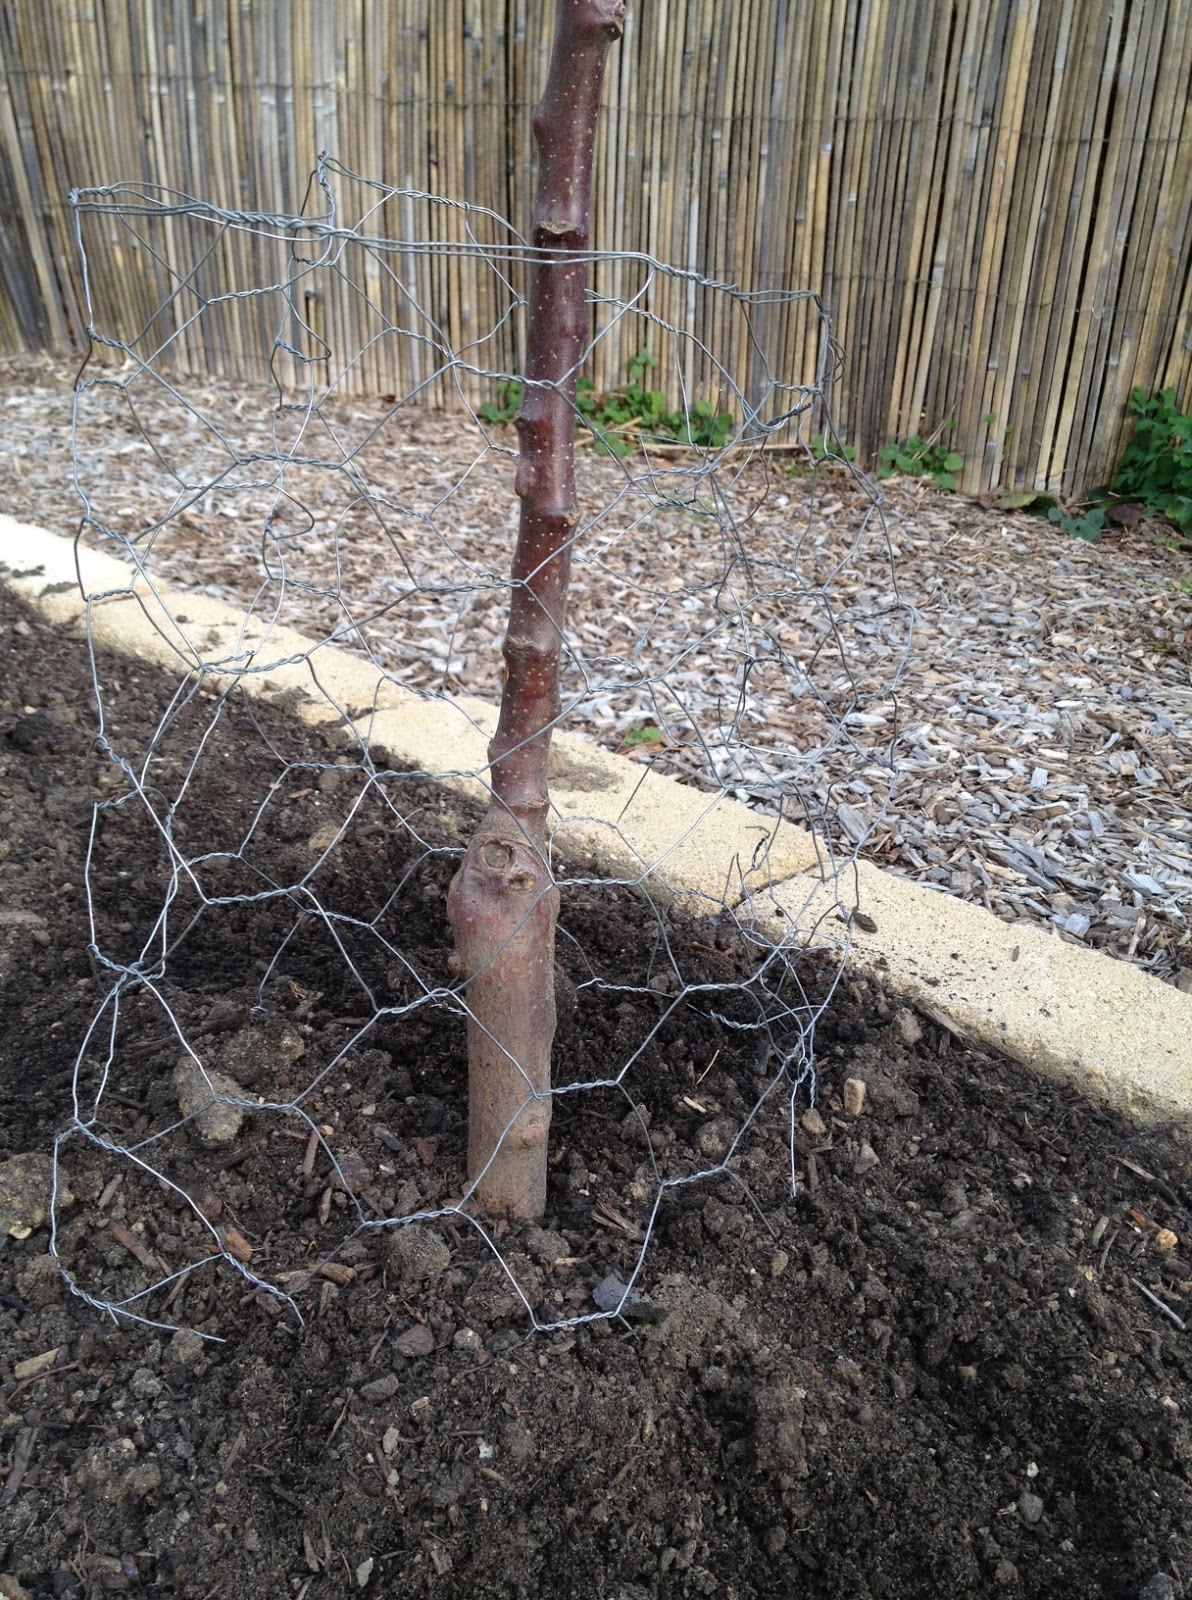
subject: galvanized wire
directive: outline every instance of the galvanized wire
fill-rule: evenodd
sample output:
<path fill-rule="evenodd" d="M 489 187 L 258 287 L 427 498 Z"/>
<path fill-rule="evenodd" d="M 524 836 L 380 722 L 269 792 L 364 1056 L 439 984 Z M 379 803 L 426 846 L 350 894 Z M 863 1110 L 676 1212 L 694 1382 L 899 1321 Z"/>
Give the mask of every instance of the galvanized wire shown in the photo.
<path fill-rule="evenodd" d="M 670 907 L 665 849 L 618 874 L 569 858 L 562 818 L 553 870 L 564 896 L 623 890 L 655 937 L 643 971 L 611 972 L 563 922 L 560 933 L 585 988 L 656 1009 L 648 1032 L 593 1080 L 558 1084 L 556 1101 L 594 1093 L 619 1103 L 638 1150 L 616 1302 L 556 1316 L 519 1281 L 507 1239 L 471 1206 L 472 1183 L 432 1203 L 377 1211 L 326 1109 L 378 1031 L 435 1012 L 469 1016 L 467 985 L 431 971 L 399 940 L 403 906 L 425 889 L 425 872 L 460 855 L 467 840 L 428 828 L 412 795 L 427 783 L 474 796 L 485 784 L 482 763 L 400 771 L 371 737 L 369 708 L 342 704 L 324 680 L 331 645 L 368 657 L 385 687 L 471 717 L 464 691 L 491 687 L 509 574 L 512 443 L 501 423 L 519 373 L 484 361 L 522 317 L 529 246 L 508 223 L 476 208 L 432 200 L 464 221 L 458 238 L 391 238 L 375 228 L 407 196 L 322 162 L 311 183 L 321 209 L 304 217 L 227 211 L 175 192 L 126 183 L 74 195 L 92 352 L 76 384 L 72 449 L 83 542 L 116 555 L 177 654 L 176 691 L 156 726 L 142 737 L 125 727 L 121 687 L 92 645 L 99 772 L 86 877 L 98 1006 L 76 1060 L 73 1111 L 56 1144 L 56 1173 L 89 1151 L 116 1183 L 125 1172 L 144 1184 L 141 1203 L 185 1218 L 182 1267 L 147 1247 L 100 1286 L 72 1272 L 56 1185 L 52 1242 L 75 1293 L 107 1315 L 175 1327 L 193 1279 L 226 1268 L 301 1318 L 298 1296 L 314 1271 L 334 1287 L 334 1250 L 286 1272 L 217 1216 L 202 1183 L 242 1158 L 244 1129 L 218 1141 L 220 1156 L 194 1143 L 212 1106 L 301 1138 L 305 1169 L 324 1168 L 345 1245 L 413 1223 L 472 1228 L 487 1244 L 539 1330 L 620 1314 L 641 1282 L 661 1205 L 683 1185 L 729 1182 L 756 1208 L 741 1157 L 781 1104 L 793 1194 L 796 1103 L 815 1094 L 815 1026 L 840 979 L 805 988 L 811 913 L 772 932 L 777 880 L 764 852 L 697 908 L 722 944 L 752 953 L 749 973 L 713 983 L 694 975 Z M 841 358 L 817 297 L 747 292 L 639 254 L 620 256 L 635 291 L 623 301 L 591 298 L 591 342 L 575 376 L 582 380 L 602 339 L 667 355 L 641 382 L 665 397 L 666 422 L 609 423 L 582 382 L 575 412 L 583 501 L 571 548 L 578 582 L 563 647 L 564 727 L 580 730 L 717 801 L 725 794 L 814 832 L 824 881 L 843 890 L 815 900 L 814 918 L 840 917 L 835 945 L 847 950 L 845 880 L 867 828 L 845 796 L 863 791 L 871 827 L 893 787 L 897 681 L 910 637 L 874 485 L 852 467 L 831 423 L 830 387 Z M 322 1061 L 292 1053 L 286 1083 L 235 1083 L 221 1034 L 205 1031 L 187 991 L 189 949 L 227 923 L 238 992 L 253 990 L 245 1021 L 299 1039 L 307 997 L 286 972 L 311 930 L 338 948 L 351 1030 Z M 644 1059 L 678 1015 L 748 1039 L 756 1064 L 750 1100 L 707 1161 L 675 1166 L 655 1144 L 636 1088 Z M 236 838 L 199 840 L 191 805 L 235 709 L 276 763 Z M 338 730 L 335 747 L 288 757 L 250 688 L 297 664 Z M 327 885 L 370 828 L 400 839 L 404 863 L 376 909 L 348 911 Z M 322 823 L 306 866 L 284 882 L 266 876 L 257 849 L 291 794 L 321 790 Z M 228 344 L 245 305 L 275 328 L 273 360 L 259 390 L 235 390 L 193 367 Z M 812 383 L 770 369 L 763 338 L 767 307 L 804 299 L 815 343 Z M 428 257 L 459 265 L 452 289 L 490 310 L 453 341 L 443 307 L 420 303 L 409 289 Z M 377 332 L 366 349 L 341 349 L 313 316 L 346 281 L 374 305 Z M 148 319 L 122 319 L 114 280 L 128 251 L 147 251 L 161 266 L 163 298 Z M 220 556 L 221 581 L 197 586 L 242 606 L 243 629 L 232 644 L 192 618 L 183 594 Z M 254 234 L 276 274 L 222 286 L 210 269 L 226 231 Z M 732 379 L 702 331 L 743 320 L 756 353 L 747 390 Z M 339 391 L 361 361 L 394 383 L 377 416 L 354 413 Z M 114 912 L 112 882 L 148 849 L 159 864 L 133 918 Z M 781 461 L 796 465 L 801 501 L 780 529 L 757 518 Z M 661 278 L 690 286 L 688 321 L 661 317 L 654 308 Z M 178 1079 L 168 1116 L 140 1066 L 156 1050 Z M 876 689 L 863 652 L 874 633 L 897 642 L 896 664 Z M 419 1176 L 420 1158 L 403 1139 L 387 1150 L 391 1191 Z M 798 748 L 776 731 L 775 708 L 798 706 L 817 732 Z M 841 576 L 864 564 L 875 574 L 864 610 L 838 600 Z M 866 716 L 890 728 L 882 756 L 854 736 Z M 121 430 L 136 471 L 112 472 L 111 432 Z M 377 982 L 383 966 L 401 974 L 396 1001 Z M 371 199 L 349 220 L 339 190 Z M 277 1004 L 288 980 L 295 1014 L 287 1023 Z M 441 416 L 450 451 L 426 436 Z M 603 818 L 624 859 L 632 842 Z M 486 667 L 468 683 L 460 657 Z M 416 485 L 400 459 L 417 457 Z"/>

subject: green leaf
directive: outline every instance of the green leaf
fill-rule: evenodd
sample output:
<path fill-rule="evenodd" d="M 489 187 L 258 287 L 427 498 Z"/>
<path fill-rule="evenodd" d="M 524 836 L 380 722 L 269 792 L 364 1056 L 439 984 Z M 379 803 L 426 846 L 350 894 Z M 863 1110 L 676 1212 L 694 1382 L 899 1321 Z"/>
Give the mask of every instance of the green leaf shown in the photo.
<path fill-rule="evenodd" d="M 1132 389 L 1127 410 L 1136 420 L 1132 434 L 1110 488 L 1117 497 L 1138 501 L 1153 512 L 1157 510 L 1181 527 L 1192 515 L 1192 416 L 1180 412 L 1174 389 L 1168 387 L 1149 397 L 1139 386 Z"/>
<path fill-rule="evenodd" d="M 999 509 L 1006 510 L 1023 509 L 1034 505 L 1041 497 L 1037 491 L 1010 492 L 1001 496 L 998 503 Z"/>
<path fill-rule="evenodd" d="M 628 365 L 628 382 L 600 397 L 590 379 L 582 378 L 577 383 L 576 409 L 593 434 L 592 447 L 598 454 L 624 456 L 637 449 L 637 441 L 607 433 L 606 429 L 634 425 L 647 438 L 687 443 L 704 448 L 718 448 L 733 432 L 734 420 L 731 412 L 717 413 L 713 400 L 705 397 L 694 397 L 687 412 L 669 410 L 664 392 L 645 388 L 642 381 L 647 371 L 659 365 L 644 345 Z"/>

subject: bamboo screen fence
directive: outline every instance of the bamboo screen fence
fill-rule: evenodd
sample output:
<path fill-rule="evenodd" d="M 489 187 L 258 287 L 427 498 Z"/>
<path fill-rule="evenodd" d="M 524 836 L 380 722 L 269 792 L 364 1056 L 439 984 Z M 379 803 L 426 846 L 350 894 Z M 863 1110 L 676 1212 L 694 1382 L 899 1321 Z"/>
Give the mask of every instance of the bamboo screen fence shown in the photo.
<path fill-rule="evenodd" d="M 1185 401 L 1192 383 L 1192 104 L 1192 0 L 636 0 L 608 82 L 594 237 L 605 251 L 643 251 L 751 289 L 817 289 L 834 317 L 845 360 L 834 407 L 863 461 L 889 440 L 936 435 L 965 457 L 964 488 L 1072 490 L 1105 480 L 1121 443 L 1130 386 L 1173 386 Z M 0 0 L 0 338 L 8 350 L 79 348 L 85 323 L 68 191 L 130 179 L 254 212 L 299 212 L 320 151 L 367 179 L 486 206 L 524 228 L 530 206 L 530 110 L 544 73 L 552 6 L 545 0 Z M 169 266 L 130 236 L 112 242 L 112 269 L 92 290 L 123 328 L 147 322 L 170 292 Z M 459 257 L 419 258 L 417 293 L 459 346 L 484 286 Z M 201 368 L 237 377 L 260 372 L 275 334 L 241 305 L 221 344 L 174 348 Z M 796 381 L 813 381 L 818 358 L 815 308 L 804 301 L 757 326 L 772 357 Z M 372 231 L 421 237 L 458 237 L 464 213 L 409 198 L 382 206 Z M 231 289 L 272 280 L 277 247 L 244 231 L 226 239 L 211 266 Z M 349 290 L 310 310 L 340 352 L 367 346 L 367 313 Z M 747 389 L 755 353 L 742 326 L 718 325 L 711 312 L 699 334 Z M 599 263 L 595 291 L 611 303 L 634 292 L 632 261 Z M 192 261 L 205 245 L 180 212 L 153 246 Z M 377 392 L 398 388 L 377 345 L 346 380 Z M 634 351 L 606 338 L 598 385 L 617 383 Z M 654 284 L 661 318 L 682 319 L 667 297 L 698 293 L 679 279 Z M 518 326 L 509 322 L 501 366 L 516 367 Z"/>

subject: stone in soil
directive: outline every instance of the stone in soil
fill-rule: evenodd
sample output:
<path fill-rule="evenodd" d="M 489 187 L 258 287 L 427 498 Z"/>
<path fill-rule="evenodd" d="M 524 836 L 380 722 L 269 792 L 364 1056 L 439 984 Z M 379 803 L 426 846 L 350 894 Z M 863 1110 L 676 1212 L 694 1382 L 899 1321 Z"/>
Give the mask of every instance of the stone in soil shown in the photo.
<path fill-rule="evenodd" d="M 53 1161 L 49 1155 L 41 1152 L 25 1152 L 0 1161 L 0 1236 L 9 1235 L 17 1239 L 25 1239 L 47 1220 L 51 1201 L 53 1178 Z"/>
<path fill-rule="evenodd" d="M 247 1114 L 244 1105 L 228 1103 L 236 1100 L 243 1101 L 245 1092 L 241 1084 L 226 1074 L 209 1068 L 205 1071 L 188 1055 L 178 1062 L 173 1075 L 173 1082 L 181 1115 L 187 1119 L 197 1141 L 208 1149 L 218 1149 L 234 1143 L 242 1128 Z"/>
<path fill-rule="evenodd" d="M 445 1272 L 451 1262 L 451 1251 L 443 1237 L 428 1224 L 410 1223 L 393 1230 L 388 1237 L 386 1256 L 391 1269 L 401 1281 L 415 1282 L 435 1279 Z"/>

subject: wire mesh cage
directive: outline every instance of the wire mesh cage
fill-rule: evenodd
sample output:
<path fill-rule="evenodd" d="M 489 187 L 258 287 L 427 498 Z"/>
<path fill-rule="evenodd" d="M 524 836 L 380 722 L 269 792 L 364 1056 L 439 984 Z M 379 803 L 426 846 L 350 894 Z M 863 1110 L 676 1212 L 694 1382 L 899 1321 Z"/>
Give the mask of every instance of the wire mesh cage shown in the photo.
<path fill-rule="evenodd" d="M 465 1294 L 504 1303 L 542 1329 L 627 1311 L 660 1219 L 699 1183 L 751 1200 L 750 1171 L 790 1159 L 795 1097 L 814 1094 L 815 1025 L 844 971 L 849 915 L 836 889 L 892 791 L 898 678 L 910 639 L 876 492 L 832 429 L 831 382 L 840 354 L 814 294 L 750 293 L 636 254 L 615 257 L 618 297 L 593 293 L 574 410 L 580 506 L 552 763 L 551 868 L 560 896 L 551 1178 L 544 1226 L 521 1231 L 481 1215 L 464 1167 L 467 983 L 452 972 L 444 899 L 482 799 L 511 577 L 515 409 L 531 246 L 492 212 L 366 181 L 325 159 L 300 217 L 227 212 L 178 193 L 125 184 L 74 195 L 92 347 L 74 394 L 73 455 L 84 543 L 120 558 L 128 584 L 91 600 L 141 608 L 171 647 L 172 674 L 138 674 L 92 648 L 98 723 L 87 883 L 98 1006 L 75 1066 L 74 1112 L 56 1147 L 57 1185 L 120 1194 L 136 1222 L 103 1280 L 71 1286 L 104 1312 L 201 1330 L 213 1273 L 239 1273 L 247 1299 L 301 1316 L 355 1280 L 475 1269 Z M 220 376 L 249 320 L 270 330 L 273 358 L 255 387 Z M 769 333 L 794 315 L 805 322 L 805 371 L 783 374 L 768 362 Z M 594 1287 L 552 1288 L 552 1263 L 592 1249 Z M 742 840 L 712 874 L 691 862 L 725 818 Z M 70 1275 L 71 1223 L 57 1215 L 54 1247 Z"/>

